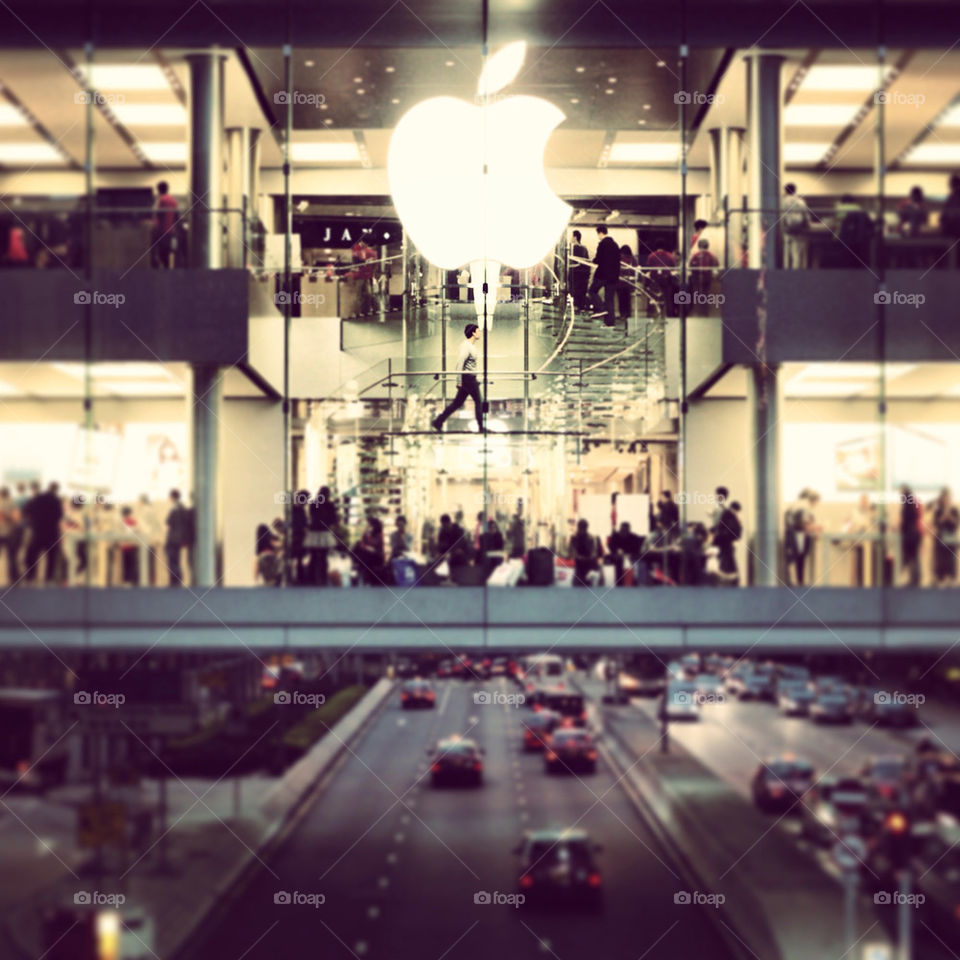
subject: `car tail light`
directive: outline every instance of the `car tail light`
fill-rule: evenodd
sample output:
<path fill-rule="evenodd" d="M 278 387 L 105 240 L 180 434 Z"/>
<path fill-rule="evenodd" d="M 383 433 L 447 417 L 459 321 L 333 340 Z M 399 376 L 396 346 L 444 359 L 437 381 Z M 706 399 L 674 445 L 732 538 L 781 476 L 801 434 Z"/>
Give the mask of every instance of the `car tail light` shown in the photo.
<path fill-rule="evenodd" d="M 519 884 L 522 889 L 528 889 L 533 886 L 534 880 L 532 876 L 528 874 L 520 876 Z"/>
<path fill-rule="evenodd" d="M 481 761 L 475 761 L 474 766 L 474 770 L 478 772 L 482 771 L 483 767 L 483 765 Z"/>
<path fill-rule="evenodd" d="M 403 701 L 405 701 L 409 699 L 409 694 L 405 692 L 401 695 L 402 702 Z"/>
<path fill-rule="evenodd" d="M 21 760 L 16 763 L 16 770 L 17 774 L 22 775 L 27 774 L 30 770 L 30 762 L 27 760 Z"/>
<path fill-rule="evenodd" d="M 588 882 L 589 886 L 596 888 L 601 886 L 602 881 L 599 873 L 595 872 L 591 872 L 588 876 Z"/>
<path fill-rule="evenodd" d="M 426 693 L 426 698 L 430 700 L 431 700 L 435 699 L 435 695 L 434 692 L 430 691 Z"/>
<path fill-rule="evenodd" d="M 532 708 L 534 712 L 539 712 L 542 710 L 542 706 L 539 704 L 534 704 Z"/>
<path fill-rule="evenodd" d="M 588 760 L 596 760 L 597 756 L 597 752 L 594 750 L 588 750 L 586 755 Z"/>
<path fill-rule="evenodd" d="M 441 765 L 438 763 L 433 763 L 431 767 L 431 771 L 434 773 L 438 773 L 441 769 Z"/>
<path fill-rule="evenodd" d="M 779 787 L 770 787 L 768 793 L 769 791 L 770 796 L 775 798 L 783 796 L 783 788 Z"/>
<path fill-rule="evenodd" d="M 891 785 L 885 784 L 879 786 L 878 789 L 879 794 L 884 797 L 889 798 L 893 797 L 894 793 L 894 789 Z"/>

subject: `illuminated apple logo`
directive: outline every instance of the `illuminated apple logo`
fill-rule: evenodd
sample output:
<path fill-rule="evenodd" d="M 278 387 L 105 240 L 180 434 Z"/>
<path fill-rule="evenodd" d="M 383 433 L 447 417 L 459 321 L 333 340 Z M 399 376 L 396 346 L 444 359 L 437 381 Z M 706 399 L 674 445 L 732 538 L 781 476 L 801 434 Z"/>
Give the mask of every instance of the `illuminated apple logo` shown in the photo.
<path fill-rule="evenodd" d="M 481 75 L 475 104 L 451 97 L 433 97 L 413 107 L 401 118 L 391 138 L 387 161 L 389 183 L 398 215 L 419 251 L 436 266 L 454 270 L 469 262 L 479 314 L 485 305 L 478 286 L 488 279 L 487 316 L 492 317 L 496 286 L 501 263 L 520 270 L 534 265 L 552 248 L 568 222 L 571 208 L 552 192 L 544 174 L 543 157 L 546 141 L 555 127 L 566 118 L 561 110 L 544 99 L 527 96 L 493 97 L 518 74 L 526 55 L 526 44 L 522 41 L 510 44 L 489 59 Z"/>

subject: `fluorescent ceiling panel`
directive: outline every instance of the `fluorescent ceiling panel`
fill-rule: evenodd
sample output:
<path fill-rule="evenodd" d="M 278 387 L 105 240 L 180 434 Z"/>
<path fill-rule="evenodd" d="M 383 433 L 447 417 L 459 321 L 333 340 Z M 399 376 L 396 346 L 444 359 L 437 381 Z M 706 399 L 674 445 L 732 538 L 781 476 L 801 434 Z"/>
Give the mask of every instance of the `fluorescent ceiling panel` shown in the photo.
<path fill-rule="evenodd" d="M 142 142 L 137 143 L 149 161 L 157 163 L 185 163 L 187 156 L 187 146 L 185 142 Z"/>
<path fill-rule="evenodd" d="M 814 64 L 803 79 L 800 89 L 807 90 L 832 91 L 851 91 L 868 93 L 882 86 L 880 69 L 875 64 L 835 65 Z"/>
<path fill-rule="evenodd" d="M 830 143 L 786 142 L 783 147 L 784 162 L 789 163 L 819 163 L 827 153 L 830 147 Z"/>
<path fill-rule="evenodd" d="M 18 108 L 11 104 L 4 103 L 0 105 L 0 127 L 7 127 L 26 126 L 28 122 L 23 114 Z"/>
<path fill-rule="evenodd" d="M 30 142 L 16 142 L 0 143 L 0 164 L 50 164 L 65 163 L 63 156 L 50 144 L 41 140 Z"/>
<path fill-rule="evenodd" d="M 960 104 L 953 104 L 944 114 L 937 124 L 938 127 L 960 127 Z"/>
<path fill-rule="evenodd" d="M 662 164 L 675 163 L 679 160 L 680 152 L 680 144 L 668 142 L 648 142 L 646 143 L 614 143 L 611 148 L 608 159 L 609 163 L 639 164 L 646 163 L 652 164 L 657 163 Z"/>
<path fill-rule="evenodd" d="M 955 164 L 960 163 L 960 143 L 921 143 L 911 150 L 903 162 L 909 164 Z"/>
<path fill-rule="evenodd" d="M 784 109 L 784 125 L 795 127 L 822 127 L 826 126 L 843 128 L 850 124 L 860 109 L 862 104 L 797 104 L 791 103 Z"/>
<path fill-rule="evenodd" d="M 168 395 L 175 396 L 184 394 L 183 386 L 174 382 L 153 380 L 143 381 L 117 380 L 118 381 L 96 380 L 96 389 L 111 393 L 129 396 L 147 396 Z"/>
<path fill-rule="evenodd" d="M 291 144 L 291 156 L 293 161 L 301 163 L 336 162 L 360 162 L 360 154 L 356 141 L 344 141 L 342 142 L 295 142 Z"/>
<path fill-rule="evenodd" d="M 22 391 L 16 387 L 4 381 L 0 381 L 0 396 L 8 396 L 19 395 Z"/>
<path fill-rule="evenodd" d="M 117 103 L 111 105 L 111 109 L 119 121 L 128 127 L 147 126 L 185 126 L 187 121 L 187 114 L 185 109 L 180 103 L 168 104 L 153 104 Z"/>
<path fill-rule="evenodd" d="M 170 85 L 163 71 L 158 66 L 151 64 L 93 64 L 91 68 L 91 86 L 96 91 L 170 90 Z M 86 72 L 81 67 L 84 77 Z"/>
<path fill-rule="evenodd" d="M 807 380 L 845 380 L 862 379 L 868 381 L 878 379 L 881 373 L 881 365 L 873 363 L 812 363 L 808 365 L 795 376 L 792 381 Z M 898 363 L 887 363 L 885 372 L 888 381 L 904 375 L 916 368 L 916 364 Z"/>

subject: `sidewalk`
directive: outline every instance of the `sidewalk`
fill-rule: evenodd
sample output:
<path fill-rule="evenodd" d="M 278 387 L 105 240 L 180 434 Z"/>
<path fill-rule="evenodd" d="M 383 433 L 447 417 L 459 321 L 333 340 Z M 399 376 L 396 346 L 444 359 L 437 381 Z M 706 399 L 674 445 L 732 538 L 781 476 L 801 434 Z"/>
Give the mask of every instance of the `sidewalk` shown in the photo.
<path fill-rule="evenodd" d="M 167 833 L 163 842 L 156 842 L 157 830 L 145 854 L 121 856 L 121 851 L 108 851 L 108 869 L 101 883 L 92 871 L 93 851 L 78 847 L 76 804 L 89 801 L 89 788 L 67 787 L 40 798 L 7 796 L 0 807 L 0 837 L 5 869 L 0 872 L 0 910 L 8 937 L 21 956 L 35 960 L 43 954 L 41 921 L 44 909 L 54 905 L 73 905 L 75 893 L 124 894 L 126 906 L 142 908 L 153 924 L 156 939 L 142 955 L 169 960 L 188 939 L 201 920 L 244 871 L 258 859 L 313 786 L 389 696 L 393 681 L 379 680 L 347 715 L 280 779 L 257 774 L 232 780 L 170 779 L 167 784 Z M 145 780 L 137 792 L 149 803 L 158 797 L 158 782 Z M 239 785 L 239 810 L 234 809 Z"/>

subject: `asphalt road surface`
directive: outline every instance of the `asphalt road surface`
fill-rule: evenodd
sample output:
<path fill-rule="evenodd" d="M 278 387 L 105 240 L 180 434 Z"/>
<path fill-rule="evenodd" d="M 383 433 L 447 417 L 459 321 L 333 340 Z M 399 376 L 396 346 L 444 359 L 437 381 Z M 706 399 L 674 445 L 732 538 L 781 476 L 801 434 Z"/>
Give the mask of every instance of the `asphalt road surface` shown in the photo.
<path fill-rule="evenodd" d="M 426 960 L 530 959 L 672 960 L 694 956 L 725 960 L 730 956 L 719 936 L 715 908 L 674 902 L 674 895 L 687 887 L 603 762 L 593 776 L 546 776 L 540 755 L 521 753 L 521 707 L 473 702 L 478 689 L 511 693 L 516 689 L 500 679 L 484 683 L 440 681 L 435 710 L 401 711 L 397 695 L 350 754 L 328 786 L 278 850 L 218 911 L 192 947 L 190 956 L 223 960 L 284 960 L 318 956 L 328 960 L 372 960 L 414 957 Z M 604 850 L 597 855 L 606 898 L 600 914 L 569 909 L 545 913 L 505 904 L 474 902 L 479 893 L 516 894 L 517 860 L 511 852 L 526 828 L 583 827 Z M 433 788 L 429 782 L 427 748 L 440 737 L 457 733 L 472 737 L 485 748 L 485 784 L 479 788 Z M 277 904 L 274 896 L 282 891 L 307 902 Z"/>

